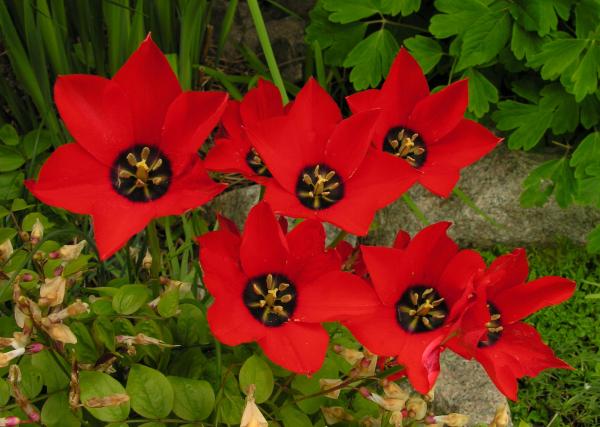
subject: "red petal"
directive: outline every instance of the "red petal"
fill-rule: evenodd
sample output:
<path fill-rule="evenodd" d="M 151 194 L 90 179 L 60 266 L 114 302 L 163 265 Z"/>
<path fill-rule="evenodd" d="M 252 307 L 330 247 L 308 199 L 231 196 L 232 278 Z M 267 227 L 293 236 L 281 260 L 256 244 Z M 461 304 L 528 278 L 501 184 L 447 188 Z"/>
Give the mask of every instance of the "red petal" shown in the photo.
<path fill-rule="evenodd" d="M 528 269 L 528 263 L 525 249 L 518 248 L 511 253 L 500 256 L 493 261 L 486 272 L 485 275 L 480 281 L 480 286 L 486 286 L 489 298 L 493 299 L 497 293 L 507 290 L 509 288 L 522 284 L 526 282 L 529 274 Z"/>
<path fill-rule="evenodd" d="M 467 119 L 463 119 L 459 123 L 450 133 L 436 142 L 427 145 L 427 153 L 428 159 L 439 159 L 439 163 L 448 165 L 458 168 L 462 168 L 475 162 L 495 148 L 501 140 L 485 128 L 477 123 Z"/>
<path fill-rule="evenodd" d="M 203 282 L 211 294 L 217 298 L 239 298 L 243 288 L 249 279 L 241 272 L 239 260 L 240 237 L 225 230 L 219 230 L 219 231 L 207 233 L 198 238 L 198 242 L 200 246 L 200 262 L 203 273 Z"/>
<path fill-rule="evenodd" d="M 492 302 L 498 309 L 502 315 L 502 322 L 508 323 L 520 320 L 545 307 L 559 304 L 570 298 L 573 294 L 576 288 L 576 282 L 560 277 L 548 276 L 526 283 L 512 287 L 505 291 L 499 293 L 493 297 Z"/>
<path fill-rule="evenodd" d="M 408 245 L 409 244 L 411 239 L 409 234 L 405 231 L 403 230 L 399 230 L 396 237 L 394 242 L 393 247 L 397 249 L 405 249 Z"/>
<path fill-rule="evenodd" d="M 377 89 L 369 89 L 358 92 L 346 97 L 347 102 L 349 107 L 353 114 L 376 108 L 381 108 L 380 101 L 379 103 L 380 91 Z"/>
<path fill-rule="evenodd" d="M 225 189 L 227 185 L 215 183 L 211 180 L 198 157 L 194 155 L 192 167 L 183 174 L 179 176 L 174 176 L 167 192 L 164 196 L 151 202 L 155 210 L 155 216 L 159 217 L 171 215 L 179 215 L 190 209 L 198 207 L 206 203 L 211 200 Z"/>
<path fill-rule="evenodd" d="M 269 328 L 265 336 L 258 342 L 268 358 L 277 364 L 293 372 L 309 375 L 319 370 L 324 360 L 329 340 L 329 335 L 321 325 L 297 323 L 290 321 L 281 326 Z"/>
<path fill-rule="evenodd" d="M 255 174 L 246 162 L 246 157 L 250 148 L 250 144 L 243 140 L 235 139 L 217 139 L 213 147 L 209 150 L 204 163 L 207 170 L 216 171 L 227 173 L 240 173 L 246 176 Z"/>
<path fill-rule="evenodd" d="M 288 249 L 286 240 L 280 227 L 269 205 L 265 202 L 261 202 L 254 207 L 248 215 L 244 229 L 240 251 L 240 257 L 243 268 L 246 274 L 250 277 L 271 273 L 281 273 L 285 271 L 286 264 L 288 256 Z"/>
<path fill-rule="evenodd" d="M 283 105 L 280 92 L 274 84 L 261 78 L 258 82 L 258 86 L 247 93 L 240 105 L 240 112 L 243 123 L 247 125 L 258 121 L 264 119 L 283 115 Z"/>
<path fill-rule="evenodd" d="M 468 104 L 468 84 L 466 80 L 462 80 L 452 84 L 438 92 L 425 98 L 418 103 L 410 115 L 407 122 L 407 126 L 414 131 L 419 133 L 427 144 L 432 143 L 445 136 L 456 127 L 463 118 L 465 112 Z"/>
<path fill-rule="evenodd" d="M 68 130 L 78 144 L 107 166 L 111 167 L 119 154 L 125 149 L 134 144 L 133 119 L 129 101 L 122 87 L 116 83 L 100 77 L 88 75 L 74 75 L 58 77 L 54 89 L 55 101 L 61 116 Z"/>
<path fill-rule="evenodd" d="M 95 239 L 101 260 L 105 260 L 111 256 L 124 245 L 133 236 L 144 229 L 147 224 L 154 218 L 154 208 L 151 203 L 138 203 L 132 202 L 117 194 L 118 197 L 111 198 L 95 204 L 92 214 Z"/>
<path fill-rule="evenodd" d="M 233 139 L 237 139 L 241 138 L 243 134 L 242 127 L 242 120 L 240 110 L 240 101 L 234 100 L 229 100 L 222 116 L 221 122 L 228 136 Z"/>
<path fill-rule="evenodd" d="M 338 271 L 333 271 L 318 278 L 309 283 L 298 284 L 298 304 L 293 315 L 293 320 L 315 323 L 345 320 L 371 313 L 379 308 L 381 304 L 372 288 L 367 282 L 352 274 Z"/>
<path fill-rule="evenodd" d="M 404 292 L 412 282 L 412 272 L 411 267 L 407 262 L 406 253 L 402 250 L 391 248 L 372 246 L 361 246 L 362 255 L 376 292 L 383 304 L 394 307 Z"/>
<path fill-rule="evenodd" d="M 358 113 L 340 122 L 333 132 L 330 138 L 325 151 L 326 162 L 342 177 L 346 180 L 352 177 L 363 161 L 371 143 L 375 123 L 380 113 L 380 110 L 369 110 L 364 112 Z"/>
<path fill-rule="evenodd" d="M 94 204 L 98 201 L 105 203 L 112 197 L 121 198 L 112 188 L 109 178 L 109 169 L 77 144 L 71 143 L 58 147 L 46 161 L 41 170 L 37 181 L 29 180 L 24 183 L 36 198 L 49 205 L 66 209 L 75 213 L 88 214 L 92 212 Z"/>
<path fill-rule="evenodd" d="M 148 36 L 112 79 L 119 84 L 129 100 L 132 109 L 135 138 L 137 143 L 144 143 L 159 144 L 161 131 L 167 111 L 172 101 L 182 92 L 176 77 L 164 55 L 149 36 Z"/>
<path fill-rule="evenodd" d="M 217 214 L 217 221 L 219 225 L 219 229 L 229 231 L 229 232 L 238 236 L 242 236 L 236 224 L 230 219 L 220 214 Z"/>
<path fill-rule="evenodd" d="M 227 345 L 233 346 L 245 343 L 259 340 L 271 332 L 252 316 L 249 311 L 243 304 L 241 297 L 224 299 L 217 298 L 208 309 L 207 314 L 207 319 L 212 332 L 217 339 Z"/>
<path fill-rule="evenodd" d="M 471 250 L 461 250 L 447 263 L 440 278 L 437 282 L 437 289 L 449 302 L 452 305 L 468 291 L 472 293 L 472 281 L 475 276 L 482 273 L 486 267 L 485 261 L 478 252 Z"/>
<path fill-rule="evenodd" d="M 170 161 L 174 174 L 177 174 L 187 166 L 197 154 L 198 150 L 218 122 L 227 104 L 227 94 L 220 92 L 186 92 L 181 94 L 176 98 L 168 109 L 162 133 L 161 148 L 167 155 Z"/>
<path fill-rule="evenodd" d="M 401 353 L 404 348 L 408 334 L 398 325 L 396 318 L 396 312 L 394 307 L 382 306 L 367 316 L 352 319 L 344 322 L 344 325 L 349 329 L 356 339 L 372 353 L 382 356 L 395 356 Z"/>
<path fill-rule="evenodd" d="M 451 166 L 438 163 L 436 164 L 426 163 L 419 171 L 421 174 L 418 179 L 419 183 L 431 192 L 441 197 L 449 197 L 453 189 L 460 177 L 460 173 L 458 169 Z"/>
<path fill-rule="evenodd" d="M 274 212 L 296 218 L 308 218 L 318 219 L 318 211 L 311 210 L 305 207 L 299 202 L 297 197 L 280 186 L 275 180 L 272 180 L 266 184 L 266 190 L 264 199 L 272 208 Z"/>
<path fill-rule="evenodd" d="M 438 283 L 439 279 L 450 260 L 455 256 L 458 251 L 458 246 L 447 236 L 446 231 L 451 224 L 448 222 L 439 222 L 423 229 L 412 239 L 406 251 L 407 255 L 407 261 L 410 265 L 414 275 L 413 283 L 417 283 L 433 285 Z"/>

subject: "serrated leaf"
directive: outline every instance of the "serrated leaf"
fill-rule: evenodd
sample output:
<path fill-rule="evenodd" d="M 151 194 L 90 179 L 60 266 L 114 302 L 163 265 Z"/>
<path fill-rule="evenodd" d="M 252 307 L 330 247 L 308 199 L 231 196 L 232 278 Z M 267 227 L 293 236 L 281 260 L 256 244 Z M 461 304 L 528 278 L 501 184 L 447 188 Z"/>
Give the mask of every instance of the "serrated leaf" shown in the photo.
<path fill-rule="evenodd" d="M 551 125 L 553 117 L 553 111 L 546 109 L 534 104 L 525 104 L 513 101 L 503 101 L 498 104 L 498 109 L 492 116 L 496 123 L 498 129 L 503 130 L 515 130 L 508 138 L 508 142 L 509 148 L 514 149 L 522 148 L 528 150 L 534 147 L 539 142 Z"/>
<path fill-rule="evenodd" d="M 273 374 L 268 364 L 261 358 L 259 356 L 253 355 L 245 361 L 240 370 L 239 377 L 239 382 L 241 390 L 245 392 L 252 383 L 256 386 L 255 395 L 255 399 L 257 403 L 263 403 L 269 398 L 273 390 L 274 384 Z"/>
<path fill-rule="evenodd" d="M 577 38 L 586 38 L 590 36 L 590 33 L 595 32 L 600 26 L 600 3 L 596 0 L 580 0 L 575 8 L 575 20 L 576 24 L 575 27 Z"/>
<path fill-rule="evenodd" d="M 600 223 L 588 234 L 586 247 L 589 252 L 593 254 L 597 254 L 600 253 Z"/>
<path fill-rule="evenodd" d="M 589 129 L 594 126 L 600 122 L 600 101 L 594 96 L 586 96 L 580 104 L 580 121 L 582 125 L 585 129 Z"/>
<path fill-rule="evenodd" d="M 566 71 L 570 65 L 577 61 L 580 55 L 585 48 L 587 43 L 585 40 L 570 38 L 556 40 L 543 44 L 540 52 L 532 56 L 529 62 L 529 66 L 536 67 L 541 66 L 541 74 L 543 79 L 548 80 L 552 80 L 557 78 Z"/>
<path fill-rule="evenodd" d="M 465 0 L 458 2 L 454 0 L 435 0 L 435 8 L 441 13 L 433 16 L 430 21 L 429 31 L 437 38 L 445 38 L 461 34 L 476 20 L 483 14 L 487 14 L 489 11 L 487 4 L 479 0 Z"/>
<path fill-rule="evenodd" d="M 429 73 L 438 63 L 442 56 L 442 49 L 440 44 L 434 39 L 427 37 L 417 35 L 415 36 L 404 40 L 404 44 L 409 51 L 419 64 L 425 74 Z"/>
<path fill-rule="evenodd" d="M 579 107 L 574 97 L 566 92 L 560 84 L 556 83 L 547 86 L 542 89 L 540 93 L 541 94 L 540 107 L 554 112 L 551 124 L 552 132 L 556 135 L 574 131 L 579 123 Z"/>
<path fill-rule="evenodd" d="M 421 6 L 421 0 L 380 0 L 380 9 L 382 13 L 389 15 L 394 16 L 400 13 L 403 16 L 407 16 L 419 10 Z"/>
<path fill-rule="evenodd" d="M 509 15 L 506 11 L 498 11 L 484 14 L 475 21 L 471 23 L 469 27 L 463 35 L 463 41 L 459 58 L 456 69 L 461 70 L 477 65 L 483 64 L 495 58 L 508 41 L 511 33 L 511 23 Z"/>
<path fill-rule="evenodd" d="M 498 102 L 498 91 L 495 85 L 490 82 L 485 76 L 475 69 L 469 69 L 463 74 L 463 78 L 468 78 L 469 92 L 469 101 L 468 110 L 474 113 L 476 117 L 481 117 L 487 113 L 490 108 L 490 104 L 494 104 Z"/>
<path fill-rule="evenodd" d="M 380 12 L 378 6 L 374 0 L 322 0 L 323 8 L 331 13 L 329 17 L 330 22 L 345 24 L 358 21 L 361 19 L 371 16 Z"/>
<path fill-rule="evenodd" d="M 570 165 L 575 168 L 575 177 L 579 179 L 584 178 L 589 175 L 586 171 L 589 167 L 589 166 L 600 163 L 600 132 L 595 132 L 588 135 L 582 140 L 573 153 L 570 161 Z"/>
<path fill-rule="evenodd" d="M 543 206 L 547 202 L 549 197 L 554 193 L 555 198 L 560 207 L 564 208 L 571 204 L 576 191 L 576 183 L 573 175 L 573 171 L 566 157 L 551 160 L 533 169 L 523 183 L 524 191 L 521 196 L 520 200 L 523 207 Z"/>
<path fill-rule="evenodd" d="M 170 383 L 162 373 L 156 370 L 143 365 L 136 364 L 132 366 L 128 377 L 126 389 L 131 401 L 131 406 L 133 410 L 144 417 L 152 419 L 157 419 L 166 418 L 173 408 L 174 398 L 174 392 Z"/>
<path fill-rule="evenodd" d="M 353 68 L 350 74 L 350 80 L 353 84 L 355 90 L 361 90 L 370 87 L 376 87 L 389 70 L 394 57 L 398 50 L 398 45 L 393 35 L 387 29 L 382 29 L 373 33 L 356 45 L 349 54 L 344 62 L 344 67 L 349 68 Z"/>
<path fill-rule="evenodd" d="M 527 31 L 518 24 L 513 22 L 513 26 L 511 42 L 511 49 L 514 55 L 517 59 L 522 60 L 525 58 L 529 61 L 535 54 L 539 52 L 543 43 L 543 39 L 539 37 L 536 33 Z"/>
<path fill-rule="evenodd" d="M 310 13 L 310 23 L 306 29 L 306 41 L 311 45 L 316 41 L 324 52 L 324 62 L 329 65 L 341 66 L 350 51 L 363 39 L 367 28 L 367 24 L 361 23 L 354 23 L 345 25 L 333 23 L 328 19 L 329 13 L 322 6 L 321 1 L 317 3 Z"/>
<path fill-rule="evenodd" d="M 577 102 L 581 102 L 586 95 L 595 93 L 598 87 L 598 78 L 600 78 L 600 47 L 596 44 L 592 44 L 582 58 L 580 63 L 571 76 L 571 79 L 574 84 L 573 89 Z"/>
<path fill-rule="evenodd" d="M 516 21 L 529 31 L 535 31 L 541 36 L 547 35 L 552 31 L 556 30 L 558 24 L 557 9 L 561 8 L 560 4 L 555 7 L 554 1 L 548 0 L 517 0 L 513 3 L 511 3 L 509 9 Z M 564 10 L 560 10 L 564 15 Z"/>

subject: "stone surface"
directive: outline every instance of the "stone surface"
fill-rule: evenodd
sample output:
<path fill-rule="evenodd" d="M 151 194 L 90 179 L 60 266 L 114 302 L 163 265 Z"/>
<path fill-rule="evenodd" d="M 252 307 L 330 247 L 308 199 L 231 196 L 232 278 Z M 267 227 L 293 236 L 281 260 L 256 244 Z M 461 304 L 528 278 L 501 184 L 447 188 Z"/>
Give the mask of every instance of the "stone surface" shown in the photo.
<path fill-rule="evenodd" d="M 436 384 L 434 403 L 434 414 L 460 413 L 470 416 L 470 425 L 487 424 L 492 420 L 497 408 L 506 404 L 506 398 L 500 394 L 483 369 L 477 362 L 465 360 L 448 350 L 442 353 L 441 362 L 441 371 Z"/>

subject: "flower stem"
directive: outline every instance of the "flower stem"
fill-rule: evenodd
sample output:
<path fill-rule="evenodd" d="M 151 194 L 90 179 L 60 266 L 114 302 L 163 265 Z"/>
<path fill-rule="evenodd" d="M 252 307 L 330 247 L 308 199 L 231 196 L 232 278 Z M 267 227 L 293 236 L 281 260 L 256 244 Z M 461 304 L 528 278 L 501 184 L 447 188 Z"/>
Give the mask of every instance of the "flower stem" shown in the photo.
<path fill-rule="evenodd" d="M 425 215 L 420 209 L 410 196 L 406 193 L 402 196 L 403 200 L 408 207 L 419 221 L 424 225 L 429 225 L 429 222 Z"/>
<path fill-rule="evenodd" d="M 475 202 L 466 194 L 459 188 L 455 186 L 453 193 L 464 203 L 476 213 L 493 226 L 501 229 L 506 227 L 499 223 L 477 206 Z"/>
<path fill-rule="evenodd" d="M 148 247 L 151 255 L 152 256 L 151 273 L 152 278 L 158 278 L 160 271 L 161 266 L 160 257 L 161 257 L 160 246 L 157 234 L 156 223 L 154 219 L 148 225 L 146 230 L 147 234 Z"/>
<path fill-rule="evenodd" d="M 348 234 L 345 230 L 340 230 L 336 236 L 333 240 L 328 246 L 328 249 L 332 249 L 336 247 Z"/>
<path fill-rule="evenodd" d="M 283 103 L 288 104 L 289 100 L 273 51 L 262 15 L 258 4 L 258 0 L 248 0 L 248 5 L 264 55 L 274 84 L 278 87 L 282 97 Z"/>

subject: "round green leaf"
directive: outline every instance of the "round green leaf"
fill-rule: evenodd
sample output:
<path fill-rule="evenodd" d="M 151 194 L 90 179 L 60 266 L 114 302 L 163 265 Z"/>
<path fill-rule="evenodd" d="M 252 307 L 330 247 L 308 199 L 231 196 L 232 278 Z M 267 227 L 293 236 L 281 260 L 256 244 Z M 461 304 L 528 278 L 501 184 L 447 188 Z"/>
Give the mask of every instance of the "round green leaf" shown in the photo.
<path fill-rule="evenodd" d="M 123 394 L 127 392 L 118 381 L 110 376 L 104 373 L 96 371 L 82 371 L 80 374 L 80 379 L 81 401 L 85 404 L 86 401 L 94 397 L 105 397 L 117 394 Z M 122 421 L 128 418 L 130 410 L 130 402 L 128 401 L 117 406 L 113 406 L 102 408 L 86 408 L 94 417 L 102 421 L 109 422 Z"/>
<path fill-rule="evenodd" d="M 0 139 L 4 144 L 12 146 L 19 144 L 19 138 L 18 134 L 16 130 L 13 126 L 9 124 L 4 124 L 0 129 Z"/>
<path fill-rule="evenodd" d="M 179 304 L 179 293 L 178 289 L 173 289 L 164 293 L 161 297 L 157 307 L 158 312 L 160 316 L 165 318 L 174 316 L 178 312 Z"/>
<path fill-rule="evenodd" d="M 45 151 L 51 147 L 52 143 L 52 136 L 49 131 L 41 130 L 34 130 L 27 133 L 23 139 L 23 150 L 27 158 L 30 159 L 35 155 L 37 156 Z"/>
<path fill-rule="evenodd" d="M 8 384 L 4 379 L 0 379 L 0 406 L 5 406 L 6 404 L 9 400 L 11 396 L 10 393 L 9 385 Z"/>
<path fill-rule="evenodd" d="M 296 409 L 290 406 L 285 406 L 281 411 L 281 418 L 285 427 L 310 427 L 313 425 L 308 416 Z"/>
<path fill-rule="evenodd" d="M 44 426 L 51 427 L 78 427 L 82 424 L 80 420 L 70 409 L 67 391 L 53 394 L 47 399 L 42 408 L 41 415 L 41 419 Z"/>
<path fill-rule="evenodd" d="M 25 159 L 23 155 L 17 150 L 11 147 L 0 146 L 0 171 L 5 172 L 12 171 L 17 169 L 25 163 Z"/>
<path fill-rule="evenodd" d="M 138 310 L 147 302 L 149 295 L 146 287 L 142 285 L 125 285 L 120 288 L 113 298 L 113 309 L 118 313 L 128 315 L 135 313 Z"/>
<path fill-rule="evenodd" d="M 176 333 L 179 343 L 183 345 L 188 346 L 199 344 L 209 344 L 210 336 L 208 324 L 205 316 L 201 309 L 194 305 L 190 304 L 182 304 L 180 307 L 180 313 L 177 319 L 177 324 Z"/>
<path fill-rule="evenodd" d="M 239 376 L 240 387 L 244 393 L 252 383 L 256 386 L 255 395 L 255 399 L 257 403 L 265 402 L 270 396 L 273 390 L 274 384 L 273 374 L 268 364 L 261 358 L 259 356 L 253 355 L 245 361 L 241 368 Z"/>
<path fill-rule="evenodd" d="M 135 412 L 147 418 L 154 419 L 166 418 L 173 408 L 174 398 L 174 392 L 170 383 L 162 373 L 154 369 L 142 365 L 136 364 L 131 369 L 128 379 L 126 388 L 131 400 L 131 405 Z"/>
<path fill-rule="evenodd" d="M 173 410 L 176 415 L 184 420 L 193 421 L 200 421 L 207 418 L 213 410 L 215 402 L 215 397 L 213 389 L 208 382 L 204 381 L 179 377 L 169 376 L 168 378 L 173 388 L 175 397 Z"/>
<path fill-rule="evenodd" d="M 70 378 L 63 369 L 70 369 L 70 366 L 66 366 L 63 359 L 63 367 L 61 367 L 51 353 L 53 350 L 45 350 L 40 352 L 39 352 L 32 355 L 32 365 L 36 367 L 41 373 L 48 392 L 51 393 L 68 387 Z M 60 360 L 62 360 L 61 356 L 55 356 Z"/>
<path fill-rule="evenodd" d="M 32 355 L 24 355 L 18 364 L 21 371 L 21 389 L 27 397 L 31 399 L 39 395 L 44 384 L 42 372 L 32 364 Z"/>

